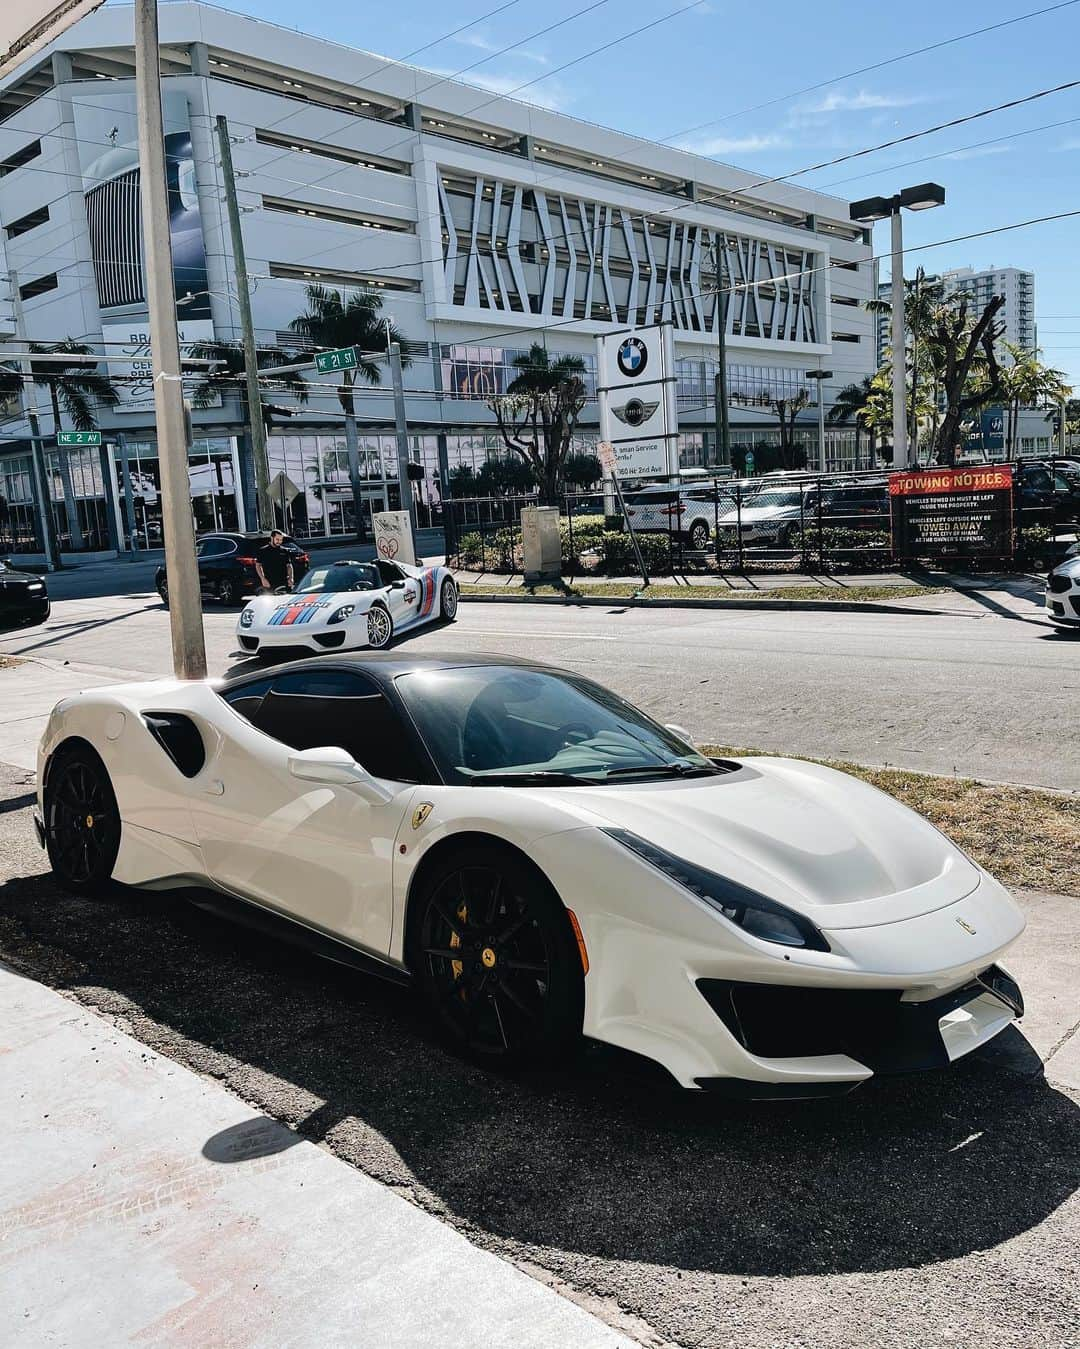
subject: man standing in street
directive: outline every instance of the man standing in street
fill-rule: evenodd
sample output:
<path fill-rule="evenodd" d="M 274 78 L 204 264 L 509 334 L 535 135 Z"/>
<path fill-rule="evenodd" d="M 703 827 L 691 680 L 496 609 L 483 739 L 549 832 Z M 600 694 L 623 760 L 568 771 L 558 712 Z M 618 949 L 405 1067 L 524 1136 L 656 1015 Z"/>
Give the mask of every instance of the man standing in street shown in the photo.
<path fill-rule="evenodd" d="M 290 592 L 293 588 L 294 579 L 292 559 L 284 547 L 284 534 L 279 530 L 273 530 L 270 535 L 269 542 L 259 549 L 256 558 L 256 568 L 259 580 L 265 590 L 273 591 L 283 587 Z"/>

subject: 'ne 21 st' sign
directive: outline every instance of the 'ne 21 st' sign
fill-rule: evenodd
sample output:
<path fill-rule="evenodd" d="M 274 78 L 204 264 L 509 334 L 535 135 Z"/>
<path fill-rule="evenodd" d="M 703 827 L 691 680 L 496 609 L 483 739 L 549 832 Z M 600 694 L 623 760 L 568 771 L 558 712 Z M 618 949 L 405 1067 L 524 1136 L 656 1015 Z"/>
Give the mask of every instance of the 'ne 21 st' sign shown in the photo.
<path fill-rule="evenodd" d="M 1007 557 L 1014 551 L 1013 518 L 1013 465 L 999 464 L 959 468 L 915 470 L 891 473 L 889 483 L 893 553 L 900 559 L 934 556 Z"/>

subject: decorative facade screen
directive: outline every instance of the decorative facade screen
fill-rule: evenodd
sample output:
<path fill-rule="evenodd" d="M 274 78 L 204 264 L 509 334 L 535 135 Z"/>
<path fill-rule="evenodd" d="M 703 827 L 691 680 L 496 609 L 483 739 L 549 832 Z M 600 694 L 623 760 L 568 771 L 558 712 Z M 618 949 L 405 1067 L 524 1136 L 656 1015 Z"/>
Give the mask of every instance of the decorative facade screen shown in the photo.
<path fill-rule="evenodd" d="M 674 217 L 649 216 L 623 208 L 443 169 L 439 177 L 443 256 L 447 292 L 456 306 L 565 319 L 587 319 L 638 326 L 671 320 L 677 330 L 717 333 L 717 265 L 727 297 L 727 335 L 806 344 L 819 341 L 817 306 L 820 255 L 812 250 L 697 225 Z"/>

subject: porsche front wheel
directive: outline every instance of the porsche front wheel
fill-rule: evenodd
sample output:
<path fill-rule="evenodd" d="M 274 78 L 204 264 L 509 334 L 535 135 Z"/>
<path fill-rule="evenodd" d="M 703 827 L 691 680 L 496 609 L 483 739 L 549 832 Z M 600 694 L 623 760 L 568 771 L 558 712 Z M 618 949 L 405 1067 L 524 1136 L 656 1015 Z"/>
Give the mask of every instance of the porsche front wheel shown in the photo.
<path fill-rule="evenodd" d="M 443 582 L 441 590 L 441 615 L 446 621 L 451 622 L 455 620 L 458 608 L 459 598 L 457 587 L 453 580 L 447 578 Z"/>
<path fill-rule="evenodd" d="M 98 893 L 110 879 L 120 844 L 120 821 L 117 803 L 107 771 L 98 756 L 88 748 L 77 747 L 58 754 L 49 770 L 44 797 L 44 821 L 47 852 L 54 873 L 65 888 L 79 894 Z"/>
<path fill-rule="evenodd" d="M 412 963 L 419 989 L 442 1036 L 452 1049 L 484 1064 L 509 1066 L 551 1058 L 572 1049 L 581 1034 L 584 999 L 582 960 L 564 907 L 544 879 L 510 851 L 467 847 L 456 850 L 430 875 L 410 909 Z"/>
<path fill-rule="evenodd" d="M 393 635 L 393 620 L 388 610 L 382 604 L 374 604 L 367 614 L 367 624 L 368 646 L 373 649 L 382 649 L 389 645 Z"/>

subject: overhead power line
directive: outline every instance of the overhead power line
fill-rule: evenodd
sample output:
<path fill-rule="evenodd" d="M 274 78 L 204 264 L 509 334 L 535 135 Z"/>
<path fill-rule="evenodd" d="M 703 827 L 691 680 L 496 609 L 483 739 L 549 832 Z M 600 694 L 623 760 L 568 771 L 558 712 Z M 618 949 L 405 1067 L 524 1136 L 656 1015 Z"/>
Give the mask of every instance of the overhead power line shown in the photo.
<path fill-rule="evenodd" d="M 1061 0 L 1061 2 L 946 39 L 905 52 L 816 83 L 752 106 L 732 112 L 663 137 L 660 143 L 665 143 L 723 123 L 738 117 L 750 114 L 828 87 L 841 81 L 868 73 L 992 32 L 1047 14 L 1071 7 L 1080 0 Z"/>

